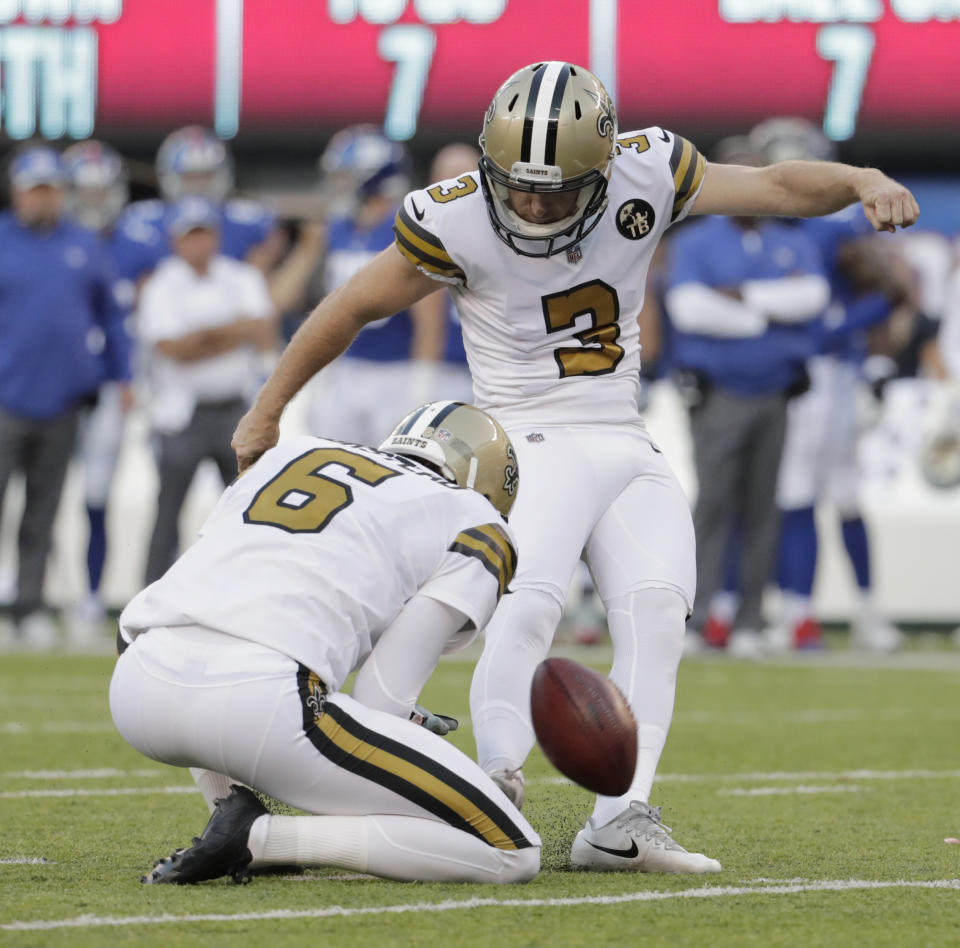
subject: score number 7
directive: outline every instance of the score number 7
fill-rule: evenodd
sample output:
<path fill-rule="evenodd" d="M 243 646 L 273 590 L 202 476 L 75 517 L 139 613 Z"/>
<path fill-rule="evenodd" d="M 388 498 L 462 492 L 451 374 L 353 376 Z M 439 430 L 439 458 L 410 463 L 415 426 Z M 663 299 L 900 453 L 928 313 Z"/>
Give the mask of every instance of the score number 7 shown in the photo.
<path fill-rule="evenodd" d="M 436 38 L 433 30 L 425 26 L 413 24 L 398 24 L 383 29 L 378 36 L 377 51 L 381 58 L 396 65 L 390 89 L 384 125 L 384 134 L 396 141 L 408 141 L 415 133 L 424 90 L 435 50 Z"/>
<path fill-rule="evenodd" d="M 849 139 L 854 134 L 859 109 L 875 45 L 875 36 L 868 26 L 853 24 L 833 24 L 822 27 L 818 32 L 816 39 L 817 52 L 820 57 L 835 63 L 828 91 L 823 124 L 824 131 L 831 140 L 838 141 Z"/>

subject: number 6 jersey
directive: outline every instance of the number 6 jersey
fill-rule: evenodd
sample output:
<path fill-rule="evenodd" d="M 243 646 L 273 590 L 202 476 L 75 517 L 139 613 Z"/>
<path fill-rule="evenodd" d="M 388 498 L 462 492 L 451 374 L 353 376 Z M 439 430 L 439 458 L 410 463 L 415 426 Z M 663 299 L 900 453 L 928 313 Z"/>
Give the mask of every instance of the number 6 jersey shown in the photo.
<path fill-rule="evenodd" d="M 401 253 L 426 274 L 449 285 L 460 315 L 477 406 L 494 414 L 504 427 L 638 422 L 640 347 L 637 318 L 643 303 L 646 274 L 655 247 L 668 226 L 687 214 L 702 183 L 706 162 L 690 142 L 656 127 L 619 136 L 608 189 L 608 206 L 596 228 L 572 249 L 544 258 L 519 255 L 501 240 L 491 225 L 478 171 L 408 194 L 395 220 L 396 244 Z"/>
<path fill-rule="evenodd" d="M 308 666 L 334 691 L 364 658 L 407 601 L 418 591 L 457 609 L 482 629 L 513 576 L 518 558 L 506 523 L 488 500 L 474 490 L 457 487 L 408 458 L 342 442 L 303 436 L 282 441 L 225 490 L 198 537 L 166 574 L 135 597 L 120 616 L 121 646 L 151 627 L 198 625 L 266 645 Z M 476 635 L 474 630 L 459 634 L 446 650 L 463 647 Z"/>

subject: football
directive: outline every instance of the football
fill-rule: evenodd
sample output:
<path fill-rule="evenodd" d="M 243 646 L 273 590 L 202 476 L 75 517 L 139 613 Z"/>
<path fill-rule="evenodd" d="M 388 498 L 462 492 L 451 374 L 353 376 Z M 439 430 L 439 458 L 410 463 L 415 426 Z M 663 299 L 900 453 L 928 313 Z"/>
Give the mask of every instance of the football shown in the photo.
<path fill-rule="evenodd" d="M 603 795 L 616 796 L 627 792 L 634 777 L 637 753 L 637 727 L 627 701 L 614 683 L 598 673 L 572 660 L 561 658 L 548 658 L 539 664 L 534 675 L 531 692 L 531 714 L 536 737 L 545 755 L 560 772 L 586 789 Z"/>

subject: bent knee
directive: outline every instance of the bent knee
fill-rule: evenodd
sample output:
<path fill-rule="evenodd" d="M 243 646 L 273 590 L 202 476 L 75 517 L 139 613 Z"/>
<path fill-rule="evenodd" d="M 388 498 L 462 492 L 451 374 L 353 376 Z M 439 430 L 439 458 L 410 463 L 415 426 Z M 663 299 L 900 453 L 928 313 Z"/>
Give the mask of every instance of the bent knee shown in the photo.
<path fill-rule="evenodd" d="M 539 874 L 541 846 L 533 846 L 524 849 L 508 852 L 503 852 L 503 867 L 498 882 L 503 883 L 525 883 L 534 879 Z"/>

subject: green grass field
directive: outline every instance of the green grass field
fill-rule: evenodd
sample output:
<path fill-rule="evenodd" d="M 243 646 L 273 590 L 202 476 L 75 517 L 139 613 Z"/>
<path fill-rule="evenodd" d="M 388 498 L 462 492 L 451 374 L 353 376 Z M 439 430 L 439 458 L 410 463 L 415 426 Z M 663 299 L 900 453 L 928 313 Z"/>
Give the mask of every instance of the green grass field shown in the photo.
<path fill-rule="evenodd" d="M 246 887 L 217 882 L 194 887 L 144 887 L 137 879 L 157 858 L 201 831 L 207 812 L 187 773 L 153 763 L 130 749 L 112 729 L 105 696 L 113 661 L 107 656 L 4 654 L 0 666 L 0 946 L 139 944 L 233 946 L 243 943 L 357 945 L 695 945 L 960 945 L 960 846 L 943 842 L 960 834 L 960 656 L 940 645 L 914 645 L 900 658 L 859 661 L 841 648 L 815 659 L 778 664 L 686 659 L 681 669 L 676 715 L 654 795 L 679 842 L 721 859 L 725 871 L 709 878 L 575 873 L 568 868 L 569 844 L 591 807 L 588 792 L 562 781 L 536 750 L 528 763 L 528 817 L 544 839 L 543 870 L 535 882 L 519 887 L 393 883 L 333 870 L 259 877 Z M 471 661 L 443 662 L 424 698 L 429 706 L 465 717 Z M 564 653 L 605 670 L 610 654 L 601 647 Z M 466 752 L 473 751 L 469 721 L 453 737 Z"/>

